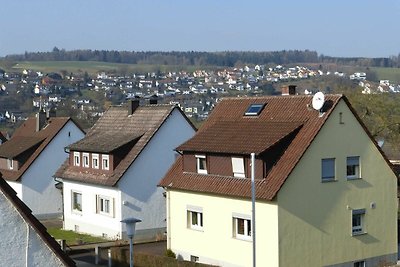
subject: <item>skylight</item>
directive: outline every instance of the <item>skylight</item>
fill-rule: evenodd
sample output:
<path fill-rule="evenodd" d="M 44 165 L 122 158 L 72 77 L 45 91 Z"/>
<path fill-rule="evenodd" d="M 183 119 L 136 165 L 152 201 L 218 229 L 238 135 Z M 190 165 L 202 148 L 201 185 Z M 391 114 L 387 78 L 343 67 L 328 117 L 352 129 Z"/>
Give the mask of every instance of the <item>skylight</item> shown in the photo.
<path fill-rule="evenodd" d="M 244 115 L 247 116 L 258 116 L 261 112 L 265 106 L 265 104 L 251 104 L 247 110 Z"/>

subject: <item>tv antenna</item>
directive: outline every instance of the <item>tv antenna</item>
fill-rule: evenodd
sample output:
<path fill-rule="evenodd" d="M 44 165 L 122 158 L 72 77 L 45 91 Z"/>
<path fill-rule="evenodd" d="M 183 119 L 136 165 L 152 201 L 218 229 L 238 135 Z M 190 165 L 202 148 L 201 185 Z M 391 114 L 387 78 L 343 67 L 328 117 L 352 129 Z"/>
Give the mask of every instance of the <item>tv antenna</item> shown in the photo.
<path fill-rule="evenodd" d="M 322 92 L 318 92 L 313 96 L 312 101 L 312 106 L 315 110 L 319 111 L 320 115 L 321 117 L 323 113 L 322 111 L 322 108 L 324 104 L 325 100 L 325 97 L 323 93 Z"/>

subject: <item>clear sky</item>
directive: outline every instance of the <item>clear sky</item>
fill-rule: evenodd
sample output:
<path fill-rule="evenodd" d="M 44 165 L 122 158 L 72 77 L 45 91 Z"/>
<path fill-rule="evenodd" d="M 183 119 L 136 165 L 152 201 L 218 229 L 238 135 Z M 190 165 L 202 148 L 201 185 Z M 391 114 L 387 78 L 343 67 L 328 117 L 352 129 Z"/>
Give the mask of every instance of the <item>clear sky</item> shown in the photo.
<path fill-rule="evenodd" d="M 400 0 L 281 0 L 205 0 L 199 1 L 181 0 L 5 0 L 0 2 L 0 56 L 40 51 L 51 51 L 55 46 L 61 49 L 71 50 L 75 49 L 145 51 L 277 51 L 287 49 L 312 50 L 324 55 L 346 57 L 385 57 L 400 54 Z"/>

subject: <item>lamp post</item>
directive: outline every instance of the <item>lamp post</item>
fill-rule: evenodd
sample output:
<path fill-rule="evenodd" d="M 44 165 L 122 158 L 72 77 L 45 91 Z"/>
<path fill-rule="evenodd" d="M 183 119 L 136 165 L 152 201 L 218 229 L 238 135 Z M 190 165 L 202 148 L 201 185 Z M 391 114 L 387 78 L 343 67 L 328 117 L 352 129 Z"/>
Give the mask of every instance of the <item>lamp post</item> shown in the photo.
<path fill-rule="evenodd" d="M 135 231 L 135 227 L 137 222 L 141 222 L 141 220 L 136 218 L 132 218 L 127 218 L 121 221 L 121 222 L 126 224 L 126 231 L 130 241 L 130 267 L 133 267 L 133 261 L 134 263 L 133 254 L 133 238 Z"/>

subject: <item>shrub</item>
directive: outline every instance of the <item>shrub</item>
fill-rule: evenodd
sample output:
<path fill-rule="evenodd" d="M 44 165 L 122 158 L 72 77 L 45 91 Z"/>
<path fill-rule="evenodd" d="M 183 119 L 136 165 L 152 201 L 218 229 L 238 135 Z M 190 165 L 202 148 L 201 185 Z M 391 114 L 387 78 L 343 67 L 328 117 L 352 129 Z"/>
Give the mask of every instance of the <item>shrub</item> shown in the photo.
<path fill-rule="evenodd" d="M 170 249 L 166 249 L 165 253 L 164 254 L 165 256 L 173 258 L 176 258 L 176 254 Z"/>

